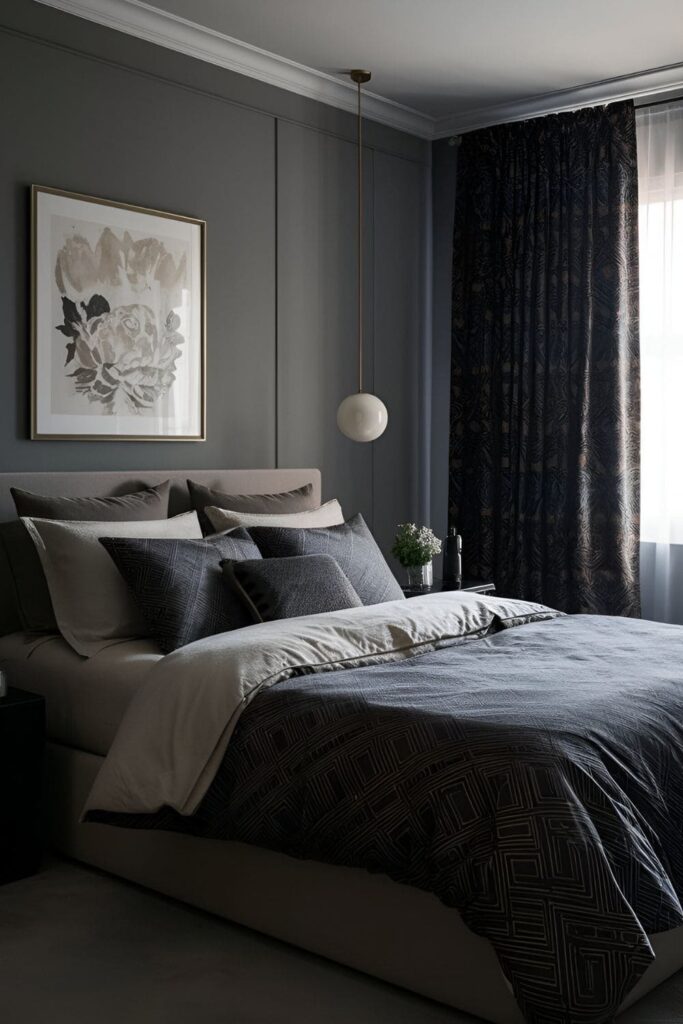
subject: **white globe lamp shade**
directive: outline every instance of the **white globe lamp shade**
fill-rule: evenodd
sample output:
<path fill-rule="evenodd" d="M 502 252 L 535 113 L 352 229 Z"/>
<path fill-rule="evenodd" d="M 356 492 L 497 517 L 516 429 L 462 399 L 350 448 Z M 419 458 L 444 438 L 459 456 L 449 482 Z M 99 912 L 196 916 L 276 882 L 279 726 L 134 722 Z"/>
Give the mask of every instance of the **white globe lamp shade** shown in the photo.
<path fill-rule="evenodd" d="M 366 392 L 360 392 L 347 396 L 339 405 L 337 413 L 337 424 L 341 432 L 350 439 L 357 442 L 372 442 L 382 435 L 388 423 L 388 413 L 385 404 L 376 396 Z"/>

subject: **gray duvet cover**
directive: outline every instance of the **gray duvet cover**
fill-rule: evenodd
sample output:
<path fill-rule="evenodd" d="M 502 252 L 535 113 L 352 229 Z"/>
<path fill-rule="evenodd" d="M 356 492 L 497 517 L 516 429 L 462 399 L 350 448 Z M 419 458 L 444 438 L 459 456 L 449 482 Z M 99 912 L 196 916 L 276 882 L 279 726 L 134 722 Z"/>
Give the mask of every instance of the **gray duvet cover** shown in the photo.
<path fill-rule="evenodd" d="M 399 663 L 296 676 L 261 691 L 243 713 L 209 790 L 191 818 L 166 808 L 153 815 L 89 811 L 88 818 L 122 825 L 177 829 L 198 835 L 240 840 L 301 857 L 374 870 L 430 892 L 458 910 L 471 929 L 491 941 L 526 1019 L 537 1024 L 601 1023 L 608 1021 L 653 958 L 647 935 L 683 925 L 683 628 L 631 620 L 569 615 L 503 629 L 494 623 L 485 637 L 470 637 Z"/>

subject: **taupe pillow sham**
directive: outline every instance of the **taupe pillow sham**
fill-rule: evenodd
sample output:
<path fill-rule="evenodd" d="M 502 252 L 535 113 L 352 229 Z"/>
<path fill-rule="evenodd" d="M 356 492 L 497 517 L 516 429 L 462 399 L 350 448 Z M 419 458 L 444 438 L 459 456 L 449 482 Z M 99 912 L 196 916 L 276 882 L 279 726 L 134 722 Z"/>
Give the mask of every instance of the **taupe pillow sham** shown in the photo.
<path fill-rule="evenodd" d="M 213 532 L 213 528 L 204 510 L 211 506 L 242 513 L 277 514 L 288 514 L 313 509 L 317 505 L 313 491 L 313 485 L 309 483 L 299 488 L 285 492 L 249 495 L 243 494 L 230 494 L 211 488 L 188 479 L 187 484 L 192 507 L 198 513 L 200 524 L 205 535 Z"/>
<path fill-rule="evenodd" d="M 215 531 L 220 532 L 230 529 L 240 527 L 247 529 L 260 526 L 307 529 L 333 526 L 344 522 L 342 509 L 337 500 L 333 499 L 317 508 L 293 514 L 262 514 L 240 513 L 214 507 L 206 507 L 205 512 Z"/>
<path fill-rule="evenodd" d="M 56 633 L 58 630 L 44 572 L 39 557 L 32 540 L 21 520 L 17 519 L 0 524 L 0 541 L 4 549 L 14 606 L 19 621 L 15 628 L 28 632 Z"/>
<path fill-rule="evenodd" d="M 77 653 L 89 658 L 116 640 L 148 635 L 144 620 L 115 564 L 99 541 L 99 537 L 201 539 L 201 532 L 196 513 L 192 512 L 166 520 L 135 522 L 53 522 L 48 520 L 27 518 L 22 519 L 36 547 L 46 578 L 59 631 Z"/>
<path fill-rule="evenodd" d="M 138 491 L 122 495 L 103 497 L 69 497 L 40 495 L 17 488 L 10 488 L 18 516 L 64 521 L 145 521 L 166 519 L 168 514 L 170 479 L 158 485 L 147 487 Z"/>
<path fill-rule="evenodd" d="M 18 515 L 52 520 L 79 521 L 106 521 L 163 520 L 167 519 L 170 488 L 170 480 L 159 485 L 124 495 L 109 497 L 81 497 L 75 498 L 39 495 L 17 488 L 10 488 Z M 59 632 L 43 569 L 34 544 L 20 519 L 0 524 L 0 539 L 4 548 L 12 579 L 15 604 L 22 629 L 31 632 Z"/>

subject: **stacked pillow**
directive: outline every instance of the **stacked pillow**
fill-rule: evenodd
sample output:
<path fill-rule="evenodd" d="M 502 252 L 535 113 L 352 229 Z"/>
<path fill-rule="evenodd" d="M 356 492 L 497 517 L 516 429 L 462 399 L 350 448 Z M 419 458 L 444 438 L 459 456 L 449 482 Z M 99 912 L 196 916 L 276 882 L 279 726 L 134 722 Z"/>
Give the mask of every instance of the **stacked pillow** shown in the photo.
<path fill-rule="evenodd" d="M 264 621 L 331 611 L 404 598 L 401 590 L 360 514 L 344 523 L 341 507 L 334 500 L 315 508 L 312 485 L 281 494 L 231 496 L 188 481 L 194 511 L 167 520 L 169 483 L 117 498 L 51 498 L 13 491 L 21 521 L 11 525 L 29 545 L 34 562 L 24 581 L 22 625 L 27 629 L 58 630 L 79 655 L 90 657 L 111 643 L 137 636 L 151 636 L 166 654 L 204 637 Z M 9 534 L 0 534 L 7 547 Z"/>
<path fill-rule="evenodd" d="M 168 515 L 170 480 L 159 485 L 121 496 L 103 498 L 95 497 L 68 498 L 37 495 L 17 488 L 11 490 L 18 517 L 37 517 L 44 520 L 103 522 L 166 520 Z M 15 602 L 22 629 L 29 632 L 57 632 L 58 629 L 46 580 L 36 548 L 20 518 L 0 525 L 0 541 L 4 548 L 14 589 Z"/>
<path fill-rule="evenodd" d="M 249 528 L 260 526 L 270 528 L 275 527 L 307 529 L 337 525 L 344 522 L 342 510 L 337 500 L 333 499 L 315 509 L 292 514 L 267 514 L 239 513 L 224 508 L 208 507 L 204 511 L 214 530 L 219 531 L 241 527 Z"/>
<path fill-rule="evenodd" d="M 204 511 L 209 507 L 228 510 L 235 513 L 250 514 L 292 514 L 315 509 L 317 506 L 312 484 L 309 483 L 299 488 L 286 492 L 255 495 L 231 495 L 195 482 L 188 478 L 187 483 L 192 508 L 197 512 L 204 535 L 213 533 L 215 528 Z"/>
<path fill-rule="evenodd" d="M 230 590 L 241 598 L 244 605 L 251 613 L 252 621 L 261 622 L 340 610 L 362 605 L 362 601 L 336 561 L 328 554 L 310 554 L 301 556 L 237 561 L 224 559 L 221 563 Z"/>
<path fill-rule="evenodd" d="M 142 521 L 167 519 L 171 484 L 169 480 L 158 485 L 147 487 L 139 491 L 118 496 L 102 497 L 68 497 L 39 495 L 17 488 L 10 488 L 18 517 L 34 517 L 51 520 L 68 521 Z"/>
<path fill-rule="evenodd" d="M 363 604 L 368 605 L 403 599 L 404 595 L 362 516 L 358 514 L 344 523 L 317 529 L 296 529 L 276 527 L 253 527 L 249 531 L 264 558 L 279 558 L 312 554 L 326 554 L 332 556 L 353 586 Z"/>
<path fill-rule="evenodd" d="M 202 538 L 196 512 L 191 512 L 170 519 L 133 522 L 63 522 L 26 518 L 22 519 L 34 543 L 42 564 L 53 605 L 57 626 L 63 637 L 78 654 L 90 657 L 115 641 L 147 635 L 143 616 L 130 596 L 127 586 L 112 560 L 99 541 L 101 536 L 121 538 L 164 538 L 181 539 Z"/>
<path fill-rule="evenodd" d="M 253 620 L 243 602 L 233 590 L 225 585 L 221 570 L 221 560 L 262 559 L 258 549 L 246 531 L 239 529 L 227 534 L 220 534 L 200 540 L 155 540 L 105 537 L 100 541 L 114 561 L 130 590 L 143 617 L 148 635 L 155 638 L 164 654 L 204 637 L 249 625 Z"/>

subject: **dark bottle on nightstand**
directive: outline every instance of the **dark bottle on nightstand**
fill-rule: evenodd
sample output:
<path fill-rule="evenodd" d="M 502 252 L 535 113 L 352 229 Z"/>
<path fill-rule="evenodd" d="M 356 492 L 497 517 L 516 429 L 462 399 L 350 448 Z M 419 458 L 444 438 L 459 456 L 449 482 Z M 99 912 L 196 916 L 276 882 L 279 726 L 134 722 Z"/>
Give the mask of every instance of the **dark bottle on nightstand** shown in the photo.
<path fill-rule="evenodd" d="M 443 560 L 443 582 L 453 587 L 459 587 L 462 582 L 462 537 L 458 535 L 455 527 L 451 527 L 444 543 Z"/>

